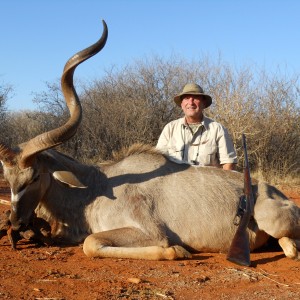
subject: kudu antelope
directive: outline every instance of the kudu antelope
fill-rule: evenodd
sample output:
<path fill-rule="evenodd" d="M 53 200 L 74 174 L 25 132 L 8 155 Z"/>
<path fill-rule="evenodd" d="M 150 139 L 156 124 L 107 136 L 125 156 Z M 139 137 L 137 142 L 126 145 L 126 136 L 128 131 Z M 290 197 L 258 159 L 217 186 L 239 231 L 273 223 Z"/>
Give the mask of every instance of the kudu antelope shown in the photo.
<path fill-rule="evenodd" d="M 73 85 L 73 73 L 78 65 L 100 51 L 105 45 L 108 33 L 105 21 L 101 39 L 90 47 L 76 54 L 66 63 L 61 80 L 63 93 L 70 112 L 70 119 L 62 126 L 37 136 L 13 149 L 1 143 L 0 150 L 0 158 L 3 165 L 4 175 L 11 188 L 11 209 L 10 220 L 12 230 L 17 231 L 21 225 L 29 223 L 34 213 L 50 223 L 52 237 L 64 242 L 79 243 L 84 241 L 83 250 L 87 256 L 144 259 L 152 260 L 186 258 L 191 256 L 190 252 L 198 251 L 225 252 L 229 247 L 236 229 L 233 223 L 240 197 L 243 192 L 243 174 L 211 167 L 195 167 L 174 163 L 157 151 L 147 146 L 136 145 L 129 149 L 124 158 L 117 161 L 99 166 L 85 165 L 57 151 L 50 149 L 66 141 L 74 135 L 81 121 L 82 112 L 80 103 Z M 278 239 L 286 255 L 291 258 L 299 258 L 298 251 L 300 244 L 300 208 L 273 187 L 265 183 L 253 184 L 256 201 L 253 218 L 248 226 L 251 250 L 261 247 L 270 236 Z"/>

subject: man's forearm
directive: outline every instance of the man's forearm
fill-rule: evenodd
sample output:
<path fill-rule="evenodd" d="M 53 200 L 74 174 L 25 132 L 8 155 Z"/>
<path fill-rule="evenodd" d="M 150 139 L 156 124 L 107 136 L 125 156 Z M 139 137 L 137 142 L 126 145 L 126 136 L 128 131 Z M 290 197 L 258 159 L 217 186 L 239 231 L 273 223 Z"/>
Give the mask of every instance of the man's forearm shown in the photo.
<path fill-rule="evenodd" d="M 222 165 L 222 168 L 225 170 L 235 170 L 235 164 L 233 163 L 226 163 Z"/>

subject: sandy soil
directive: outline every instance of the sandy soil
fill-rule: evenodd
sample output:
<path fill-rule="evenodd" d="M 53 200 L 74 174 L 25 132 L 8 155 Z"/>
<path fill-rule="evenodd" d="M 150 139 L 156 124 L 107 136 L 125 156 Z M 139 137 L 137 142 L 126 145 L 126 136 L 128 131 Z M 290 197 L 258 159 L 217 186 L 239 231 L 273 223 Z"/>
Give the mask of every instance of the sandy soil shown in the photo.
<path fill-rule="evenodd" d="M 193 256 L 191 260 L 173 261 L 143 261 L 123 259 L 90 259 L 83 254 L 81 246 L 73 247 L 38 247 L 25 241 L 19 241 L 17 250 L 13 251 L 6 236 L 0 240 L 0 299 L 117 299 L 248 299 L 300 299 L 300 261 L 294 261 L 286 258 L 278 246 L 276 241 L 271 242 L 263 249 L 251 254 L 252 267 L 244 267 L 238 266 L 226 260 L 226 254 L 218 253 L 203 253 Z M 300 190 L 295 188 L 280 188 L 300 206 Z M 10 200 L 10 192 L 3 180 L 0 180 L 0 198 Z M 9 207 L 1 204 L 0 208 L 2 212 Z"/>

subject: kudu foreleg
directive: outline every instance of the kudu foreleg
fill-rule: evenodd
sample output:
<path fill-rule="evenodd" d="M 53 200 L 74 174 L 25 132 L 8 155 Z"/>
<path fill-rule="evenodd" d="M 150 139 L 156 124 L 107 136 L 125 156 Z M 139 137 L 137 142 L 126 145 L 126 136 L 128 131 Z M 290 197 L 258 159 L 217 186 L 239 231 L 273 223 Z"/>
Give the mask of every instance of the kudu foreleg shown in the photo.
<path fill-rule="evenodd" d="M 117 258 L 125 258 L 149 260 L 173 260 L 177 259 L 190 258 L 192 255 L 181 246 L 173 246 L 169 247 L 167 240 L 156 240 L 149 237 L 137 228 L 130 227 L 128 228 L 123 228 L 91 234 L 85 240 L 83 246 L 83 250 L 86 255 L 90 257 L 99 257 L 106 258 L 104 257 Z"/>

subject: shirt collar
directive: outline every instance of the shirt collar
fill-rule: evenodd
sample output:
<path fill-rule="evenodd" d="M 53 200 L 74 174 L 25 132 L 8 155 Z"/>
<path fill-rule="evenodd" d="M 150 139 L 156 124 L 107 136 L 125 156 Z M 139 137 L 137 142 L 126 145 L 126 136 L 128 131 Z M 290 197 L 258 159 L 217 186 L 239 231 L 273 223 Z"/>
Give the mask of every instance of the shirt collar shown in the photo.
<path fill-rule="evenodd" d="M 203 114 L 203 119 L 201 123 L 200 123 L 203 127 L 204 125 L 205 130 L 207 130 L 209 126 L 209 121 L 210 119 L 208 118 L 204 115 Z M 182 126 L 186 128 L 187 126 L 188 128 L 185 117 L 183 117 L 182 116 L 181 121 Z"/>

